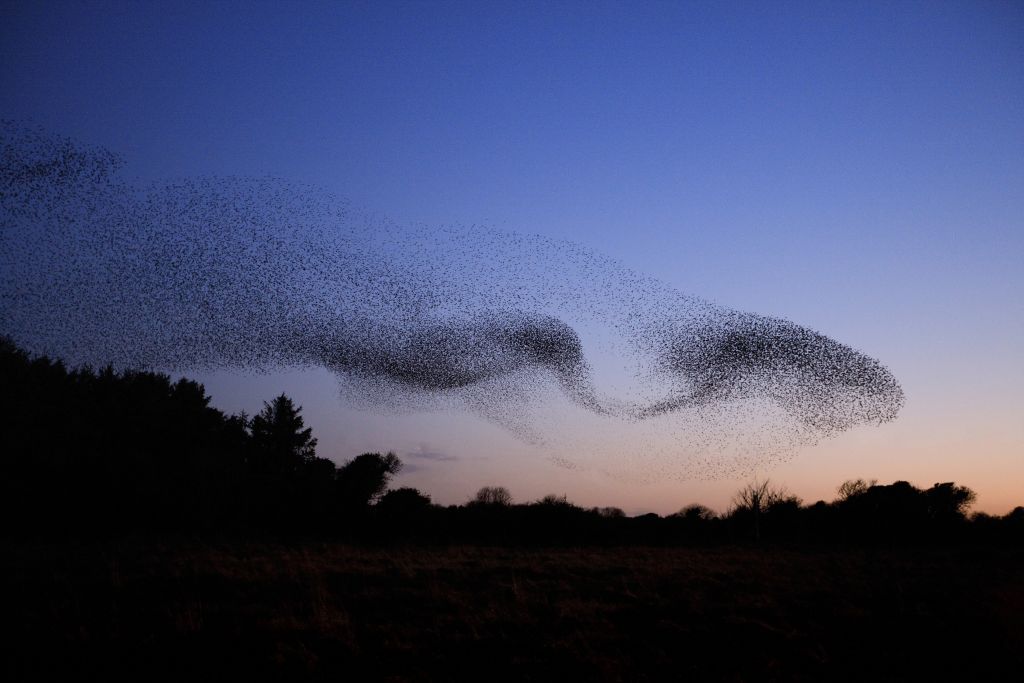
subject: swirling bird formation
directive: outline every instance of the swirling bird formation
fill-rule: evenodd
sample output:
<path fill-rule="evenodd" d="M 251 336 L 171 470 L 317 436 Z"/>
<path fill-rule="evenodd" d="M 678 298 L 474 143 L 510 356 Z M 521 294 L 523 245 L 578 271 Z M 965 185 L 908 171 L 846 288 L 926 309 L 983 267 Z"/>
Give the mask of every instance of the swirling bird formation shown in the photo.
<path fill-rule="evenodd" d="M 576 244 L 483 228 L 403 226 L 365 216 L 320 189 L 271 178 L 193 178 L 139 188 L 123 179 L 117 155 L 11 122 L 3 122 L 0 152 L 0 331 L 26 349 L 80 363 L 177 370 L 322 366 L 337 374 L 347 393 L 377 408 L 456 406 L 500 423 L 522 439 L 558 445 L 557 462 L 575 468 L 572 420 L 587 422 L 580 430 L 634 438 L 634 453 L 613 470 L 646 478 L 666 476 L 719 476 L 859 425 L 893 420 L 905 400 L 898 382 L 880 362 L 814 331 L 784 320 L 730 310 L 676 291 Z M 642 423 L 662 437 L 636 441 Z M 611 364 L 621 368 L 621 386 L 610 386 Z M 602 350 L 611 361 L 595 362 Z"/>

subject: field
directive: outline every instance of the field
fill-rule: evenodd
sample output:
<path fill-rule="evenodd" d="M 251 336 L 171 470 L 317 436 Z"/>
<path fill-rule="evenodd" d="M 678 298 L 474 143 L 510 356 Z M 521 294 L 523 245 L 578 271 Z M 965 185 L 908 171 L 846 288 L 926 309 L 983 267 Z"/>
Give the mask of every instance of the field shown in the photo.
<path fill-rule="evenodd" d="M 1024 551 L 978 549 L 670 549 L 358 548 L 314 541 L 288 544 L 180 540 L 11 544 L 2 554 L 6 680 L 464 680 L 468 681 L 819 680 L 997 680 L 1024 666 Z"/>

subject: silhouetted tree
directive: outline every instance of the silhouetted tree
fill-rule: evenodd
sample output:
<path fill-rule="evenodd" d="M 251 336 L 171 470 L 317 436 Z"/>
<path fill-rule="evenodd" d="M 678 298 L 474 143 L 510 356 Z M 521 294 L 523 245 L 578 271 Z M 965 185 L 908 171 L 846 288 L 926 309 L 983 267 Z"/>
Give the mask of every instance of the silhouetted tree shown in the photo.
<path fill-rule="evenodd" d="M 907 541 L 920 539 L 926 528 L 929 518 L 926 500 L 920 489 L 905 481 L 897 481 L 887 485 L 873 485 L 862 491 L 836 502 L 845 531 L 865 541 L 897 540 Z"/>
<path fill-rule="evenodd" d="M 928 504 L 928 514 L 934 521 L 947 523 L 965 520 L 967 509 L 976 501 L 976 495 L 971 489 L 961 486 L 956 486 L 953 482 L 935 483 L 933 487 L 923 492 Z"/>
<path fill-rule="evenodd" d="M 304 466 L 314 460 L 317 441 L 312 435 L 312 428 L 305 428 L 300 407 L 296 407 L 291 399 L 283 393 L 269 403 L 265 402 L 263 410 L 251 420 L 250 424 L 256 469 L 262 472 L 278 475 L 297 474 Z"/>
<path fill-rule="evenodd" d="M 375 511 L 380 518 L 386 520 L 408 522 L 421 515 L 431 507 L 431 497 L 424 494 L 417 489 L 409 487 L 403 487 L 396 489 L 389 490 L 380 497 L 375 506 Z"/>
<path fill-rule="evenodd" d="M 336 477 L 338 496 L 342 506 L 349 510 L 364 508 L 374 502 L 387 488 L 390 478 L 402 469 L 402 462 L 393 452 L 385 455 L 374 453 L 361 454 L 338 469 Z"/>
<path fill-rule="evenodd" d="M 693 522 L 709 521 L 715 519 L 717 516 L 715 512 L 706 506 L 699 504 L 690 504 L 681 509 L 675 516 Z"/>
<path fill-rule="evenodd" d="M 368 530 L 365 526 L 363 531 L 372 533 L 371 540 L 378 541 L 410 540 L 415 541 L 427 540 L 431 535 L 437 515 L 429 496 L 414 488 L 404 487 L 386 491 L 371 509 L 372 513 Z"/>
<path fill-rule="evenodd" d="M 295 491 L 297 498 L 294 502 L 295 509 L 303 515 L 301 522 L 302 528 L 329 528 L 334 522 L 332 513 L 337 504 L 335 493 L 336 466 L 332 460 L 314 456 L 302 466 Z"/>
<path fill-rule="evenodd" d="M 99 533 L 223 530 L 309 532 L 338 530 L 336 512 L 344 509 L 353 523 L 351 537 L 373 541 L 422 539 L 519 544 L 714 543 L 730 539 L 729 529 L 760 537 L 881 543 L 988 542 L 1024 544 L 1024 507 L 1000 517 L 979 513 L 966 517 L 976 496 L 969 488 L 945 481 L 924 491 L 903 480 L 884 485 L 858 478 L 840 484 L 836 501 L 804 507 L 799 498 L 766 481 L 753 481 L 736 493 L 730 514 L 721 519 L 703 505 L 691 505 L 664 519 L 655 514 L 627 518 L 619 508 L 578 508 L 563 495 L 548 495 L 532 503 L 515 506 L 506 487 L 483 486 L 465 506 L 432 506 L 429 497 L 410 487 L 384 492 L 402 464 L 394 454 L 365 453 L 340 468 L 315 454 L 316 442 L 294 403 L 284 394 L 267 403 L 257 417 L 229 416 L 212 407 L 202 385 L 155 372 L 69 369 L 58 361 L 30 356 L 0 337 L 0 530 L 8 534 Z"/>
<path fill-rule="evenodd" d="M 0 515 L 26 529 L 65 529 L 77 532 L 115 533 L 126 530 L 157 530 L 220 527 L 238 521 L 244 448 L 248 437 L 240 421 L 210 407 L 204 387 L 185 378 L 174 382 L 165 374 L 135 371 L 115 372 L 110 366 L 98 372 L 86 367 L 72 370 L 46 358 L 31 358 L 8 342 L 0 344 L 0 456 L 4 461 L 4 476 L 0 476 L 0 501 L 37 512 L 32 519 Z"/>
<path fill-rule="evenodd" d="M 838 496 L 837 501 L 842 502 L 863 494 L 867 492 L 871 487 L 877 485 L 877 480 L 873 479 L 869 482 L 862 479 L 856 479 L 854 480 L 848 480 L 842 483 L 837 489 Z"/>
<path fill-rule="evenodd" d="M 485 486 L 478 490 L 471 503 L 480 505 L 507 506 L 511 505 L 512 501 L 512 497 L 509 491 L 505 487 L 495 486 Z"/>
<path fill-rule="evenodd" d="M 548 494 L 537 501 L 537 505 L 553 507 L 558 506 L 571 506 L 572 504 L 568 500 L 566 495 Z"/>
<path fill-rule="evenodd" d="M 761 481 L 755 480 L 742 488 L 733 496 L 733 517 L 740 517 L 748 515 L 752 518 L 753 533 L 755 541 L 760 541 L 761 535 L 762 516 L 772 507 L 784 501 L 794 499 L 784 488 L 773 486 L 768 479 Z"/>

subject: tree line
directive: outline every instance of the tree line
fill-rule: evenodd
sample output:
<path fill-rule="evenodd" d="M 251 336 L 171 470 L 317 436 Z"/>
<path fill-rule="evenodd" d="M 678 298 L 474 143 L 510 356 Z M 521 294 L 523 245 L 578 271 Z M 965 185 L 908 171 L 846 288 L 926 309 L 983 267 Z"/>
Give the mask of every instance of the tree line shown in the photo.
<path fill-rule="evenodd" d="M 152 372 L 67 367 L 46 357 L 31 357 L 8 340 L 0 338 L 0 433 L 2 529 L 13 536 L 145 533 L 248 533 L 327 536 L 366 543 L 393 542 L 545 544 L 696 544 L 786 542 L 847 543 L 1023 542 L 1024 506 L 1000 518 L 968 511 L 976 496 L 970 489 L 948 481 L 922 490 L 903 480 L 886 485 L 859 480 L 842 483 L 834 501 L 809 504 L 768 481 L 754 481 L 738 491 L 729 510 L 722 515 L 695 503 L 668 517 L 652 514 L 630 517 L 618 508 L 583 508 L 556 494 L 518 505 L 504 486 L 483 487 L 464 505 L 438 506 L 416 488 L 389 488 L 403 464 L 395 454 L 366 453 L 340 465 L 316 455 L 317 442 L 293 401 L 283 394 L 269 401 L 256 416 L 230 415 L 214 408 L 200 383 Z"/>

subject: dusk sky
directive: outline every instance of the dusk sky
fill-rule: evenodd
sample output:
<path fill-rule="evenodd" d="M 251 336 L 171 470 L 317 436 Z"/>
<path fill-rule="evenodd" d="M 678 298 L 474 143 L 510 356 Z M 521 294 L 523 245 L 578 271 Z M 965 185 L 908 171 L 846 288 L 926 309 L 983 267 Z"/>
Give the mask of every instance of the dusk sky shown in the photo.
<path fill-rule="evenodd" d="M 128 176 L 143 184 L 185 177 L 275 177 L 322 188 L 371 217 L 401 225 L 478 226 L 573 242 L 679 291 L 734 309 L 792 320 L 881 361 L 901 383 L 907 400 L 896 420 L 858 426 L 749 473 L 783 484 L 806 501 L 829 500 L 844 479 L 908 480 L 921 487 L 952 480 L 979 493 L 975 509 L 1001 514 L 1024 502 L 1024 9 L 1020 2 L 570 3 L 469 2 L 267 3 L 4 2 L 0 8 L 0 118 L 21 121 L 122 155 Z M 622 480 L 593 469 L 567 469 L 497 424 L 458 411 L 396 414 L 354 407 L 339 397 L 334 374 L 312 368 L 271 374 L 183 371 L 203 382 L 218 408 L 253 413 L 282 390 L 297 400 L 319 440 L 318 454 L 340 463 L 366 451 L 395 451 L 408 466 L 395 483 L 419 488 L 442 504 L 463 502 L 483 485 L 504 485 L 518 502 L 560 493 L 577 503 L 665 514 L 697 501 L 723 512 L 745 478 Z"/>

